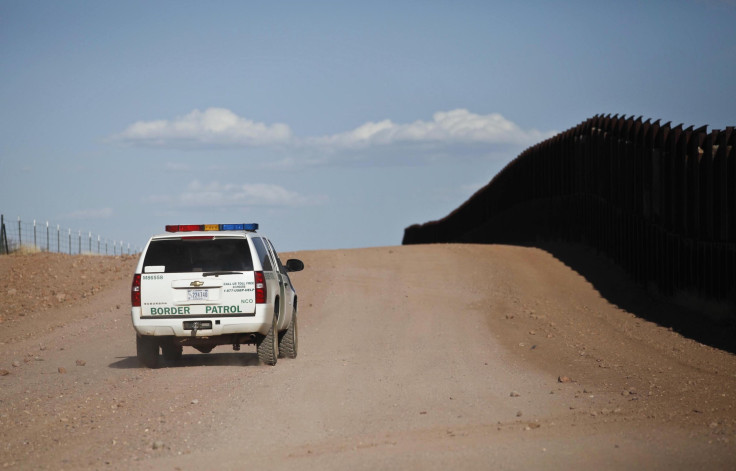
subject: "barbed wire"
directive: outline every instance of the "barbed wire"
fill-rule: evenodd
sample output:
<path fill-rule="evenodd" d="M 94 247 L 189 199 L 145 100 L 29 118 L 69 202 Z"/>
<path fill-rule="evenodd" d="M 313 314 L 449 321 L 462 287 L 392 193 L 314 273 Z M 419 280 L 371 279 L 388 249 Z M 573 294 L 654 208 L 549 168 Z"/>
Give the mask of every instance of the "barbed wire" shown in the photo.
<path fill-rule="evenodd" d="M 35 220 L 28 222 L 22 221 L 20 217 L 15 221 L 7 221 L 4 215 L 0 215 L 0 254 L 11 253 L 25 250 L 77 254 L 121 255 L 139 253 L 142 249 L 120 240 L 104 238 L 100 235 L 93 235 L 92 231 L 73 230 L 69 228 L 63 228 L 57 224 L 51 224 L 47 221 L 42 222 Z"/>

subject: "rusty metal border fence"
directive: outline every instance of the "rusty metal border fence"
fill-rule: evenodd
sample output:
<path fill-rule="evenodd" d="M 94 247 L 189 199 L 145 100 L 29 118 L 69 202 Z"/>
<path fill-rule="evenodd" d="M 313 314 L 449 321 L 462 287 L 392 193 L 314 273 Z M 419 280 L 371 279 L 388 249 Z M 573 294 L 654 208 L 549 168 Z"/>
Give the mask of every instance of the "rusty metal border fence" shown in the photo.
<path fill-rule="evenodd" d="M 685 290 L 713 299 L 736 301 L 736 134 L 734 127 L 708 132 L 706 126 L 695 129 L 640 118 L 597 115 L 573 128 L 527 149 L 466 202 L 443 219 L 405 228 L 403 244 L 454 242 L 511 243 L 558 240 L 585 244 L 601 252 L 625 269 L 636 280 L 669 296 Z"/>
<path fill-rule="evenodd" d="M 131 244 L 123 241 L 103 238 L 88 231 L 74 230 L 51 224 L 47 221 L 38 223 L 35 219 L 32 223 L 21 221 L 20 216 L 15 222 L 6 221 L 4 215 L 0 215 L 0 255 L 12 253 L 23 250 L 77 254 L 126 255 L 140 252 L 140 248 L 131 246 Z"/>

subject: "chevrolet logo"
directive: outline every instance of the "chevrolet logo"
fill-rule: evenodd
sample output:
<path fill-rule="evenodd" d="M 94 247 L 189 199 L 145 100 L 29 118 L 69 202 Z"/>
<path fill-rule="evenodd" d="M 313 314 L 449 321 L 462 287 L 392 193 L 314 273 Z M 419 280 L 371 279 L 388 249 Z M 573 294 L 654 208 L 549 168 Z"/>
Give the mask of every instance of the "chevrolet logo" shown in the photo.
<path fill-rule="evenodd" d="M 195 287 L 199 287 L 205 284 L 204 283 L 203 281 L 195 280 L 197 281 L 192 281 L 190 284 L 190 286 Z"/>

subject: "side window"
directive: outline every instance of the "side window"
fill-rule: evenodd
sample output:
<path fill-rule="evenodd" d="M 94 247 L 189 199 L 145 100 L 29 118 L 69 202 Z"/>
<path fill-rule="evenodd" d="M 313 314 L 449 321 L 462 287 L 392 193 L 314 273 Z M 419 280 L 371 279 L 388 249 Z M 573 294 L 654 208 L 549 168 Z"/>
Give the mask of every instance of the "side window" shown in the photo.
<path fill-rule="evenodd" d="M 268 250 L 264 244 L 263 240 L 259 237 L 257 237 L 252 239 L 254 245 L 264 271 L 273 271 L 272 263 L 268 254 Z"/>
<path fill-rule="evenodd" d="M 278 268 L 280 272 L 284 274 L 287 273 L 285 268 L 282 263 L 272 243 L 269 239 L 265 239 L 273 255 L 273 257 L 278 265 Z"/>

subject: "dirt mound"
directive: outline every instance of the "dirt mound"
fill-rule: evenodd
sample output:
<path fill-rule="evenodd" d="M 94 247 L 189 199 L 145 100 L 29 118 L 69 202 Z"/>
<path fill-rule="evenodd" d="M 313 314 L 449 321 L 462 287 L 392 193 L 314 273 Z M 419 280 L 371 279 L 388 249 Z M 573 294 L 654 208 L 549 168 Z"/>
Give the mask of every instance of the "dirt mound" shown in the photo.
<path fill-rule="evenodd" d="M 54 310 L 53 322 L 57 324 L 67 322 L 75 318 L 74 309 L 69 309 L 93 296 L 106 290 L 121 279 L 131 279 L 138 255 L 113 256 L 85 255 L 72 255 L 40 252 L 38 253 L 14 254 L 0 257 L 0 297 L 3 301 L 0 305 L 0 324 L 4 324 L 4 331 L 14 331 L 18 334 L 29 335 L 29 329 L 24 329 L 17 324 L 21 321 L 26 324 L 42 316 L 50 310 Z M 0 342 L 4 336 L 0 334 Z"/>

